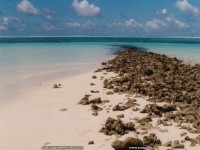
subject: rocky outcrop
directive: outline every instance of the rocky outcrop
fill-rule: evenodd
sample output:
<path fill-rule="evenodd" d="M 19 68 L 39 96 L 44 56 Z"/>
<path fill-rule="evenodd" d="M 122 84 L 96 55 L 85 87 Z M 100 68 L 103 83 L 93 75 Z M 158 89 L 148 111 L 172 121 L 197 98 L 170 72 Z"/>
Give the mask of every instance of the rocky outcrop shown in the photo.
<path fill-rule="evenodd" d="M 116 120 L 110 117 L 108 118 L 107 119 L 105 125 L 105 126 L 99 131 L 105 134 L 106 135 L 122 135 L 126 134 L 130 131 L 134 131 L 135 129 L 135 124 L 132 122 L 127 123 L 123 123 L 120 119 Z"/>
<path fill-rule="evenodd" d="M 165 123 L 167 126 L 166 120 L 172 120 L 177 123 L 188 123 L 192 124 L 193 129 L 186 129 L 193 133 L 200 133 L 200 93 L 200 65 L 194 65 L 186 64 L 182 61 L 176 58 L 171 58 L 165 55 L 158 54 L 146 51 L 142 51 L 134 48 L 129 47 L 125 50 L 116 52 L 116 57 L 113 59 L 106 62 L 102 63 L 102 70 L 110 72 L 114 72 L 118 74 L 116 78 L 105 79 L 103 83 L 105 88 L 111 90 L 115 93 L 126 93 L 146 96 L 150 102 L 163 102 L 168 103 L 162 106 L 155 104 L 146 105 L 144 109 L 140 113 L 148 113 L 149 116 L 154 117 L 165 117 L 164 125 Z M 122 107 L 117 104 L 113 110 L 119 110 L 128 109 L 127 104 Z M 134 103 L 128 106 L 132 107 Z"/>
<path fill-rule="evenodd" d="M 136 148 L 141 147 L 145 146 L 144 145 L 142 141 L 140 139 L 136 138 L 129 137 L 124 140 L 126 141 L 123 141 L 117 140 L 112 143 L 112 147 L 116 150 L 129 150 L 131 146 L 132 147 L 138 147 Z"/>

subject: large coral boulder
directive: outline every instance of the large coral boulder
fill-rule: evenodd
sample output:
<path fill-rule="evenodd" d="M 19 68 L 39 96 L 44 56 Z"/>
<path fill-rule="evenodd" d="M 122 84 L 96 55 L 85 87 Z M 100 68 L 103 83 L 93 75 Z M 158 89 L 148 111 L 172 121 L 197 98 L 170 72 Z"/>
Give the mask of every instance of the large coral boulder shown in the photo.
<path fill-rule="evenodd" d="M 117 140 L 112 143 L 112 147 L 116 150 L 128 150 L 132 147 L 143 147 L 144 145 L 142 141 L 140 139 L 136 138 L 129 137 L 124 140 L 126 141 L 123 141 Z"/>

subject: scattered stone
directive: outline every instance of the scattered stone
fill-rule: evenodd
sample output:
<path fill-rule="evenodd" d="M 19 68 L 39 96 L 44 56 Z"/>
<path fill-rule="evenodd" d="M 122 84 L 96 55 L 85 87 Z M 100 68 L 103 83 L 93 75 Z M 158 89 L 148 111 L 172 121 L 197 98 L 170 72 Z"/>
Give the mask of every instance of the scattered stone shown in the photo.
<path fill-rule="evenodd" d="M 53 88 L 61 88 L 61 84 L 55 84 L 54 83 Z"/>
<path fill-rule="evenodd" d="M 128 99 L 128 100 L 125 104 L 127 108 L 131 108 L 135 106 L 136 105 L 135 101 L 137 100 L 133 99 Z"/>
<path fill-rule="evenodd" d="M 59 88 L 57 84 L 55 84 L 54 83 L 53 88 Z"/>
<path fill-rule="evenodd" d="M 172 145 L 172 141 L 169 141 L 164 144 L 162 145 L 166 147 L 171 147 Z"/>
<path fill-rule="evenodd" d="M 163 126 L 171 126 L 172 124 L 173 123 L 169 123 L 165 121 L 163 122 Z"/>
<path fill-rule="evenodd" d="M 95 75 L 92 76 L 93 79 L 97 79 L 97 76 Z"/>
<path fill-rule="evenodd" d="M 105 93 L 107 94 L 105 95 L 110 95 L 115 94 L 111 91 L 109 91 Z"/>
<path fill-rule="evenodd" d="M 103 83 L 104 84 L 104 88 L 108 88 L 109 83 L 108 79 L 105 79 Z"/>
<path fill-rule="evenodd" d="M 135 107 L 131 110 L 136 111 L 141 110 L 139 108 Z"/>
<path fill-rule="evenodd" d="M 95 104 L 92 104 L 91 106 L 91 110 L 94 111 L 102 111 L 103 109 Z"/>
<path fill-rule="evenodd" d="M 192 65 L 184 62 L 175 58 L 171 58 L 165 55 L 162 55 L 142 50 L 135 47 L 124 47 L 125 50 L 116 52 L 116 56 L 114 59 L 104 62 L 102 67 L 102 71 L 107 72 L 115 72 L 118 76 L 108 79 L 104 79 L 104 87 L 112 90 L 117 93 L 125 93 L 134 94 L 137 96 L 147 97 L 148 101 L 155 103 L 148 105 L 140 112 L 143 113 L 148 113 L 152 117 L 163 117 L 171 122 L 171 120 L 177 123 L 188 123 L 193 126 L 190 128 L 184 128 L 191 133 L 200 133 L 200 112 L 199 108 L 200 102 L 200 80 L 200 64 Z M 165 102 L 166 104 L 162 106 L 158 106 L 156 102 Z"/>
<path fill-rule="evenodd" d="M 95 73 L 103 71 L 102 70 L 98 68 L 98 69 L 93 72 Z"/>
<path fill-rule="evenodd" d="M 89 105 L 90 104 L 89 99 L 90 95 L 88 95 L 86 94 L 79 102 L 78 104 L 85 105 Z"/>
<path fill-rule="evenodd" d="M 156 134 L 152 133 L 150 133 L 149 136 L 145 136 L 143 137 L 143 141 L 144 145 L 148 146 L 153 147 L 161 146 L 162 145 L 160 140 L 157 138 Z"/>
<path fill-rule="evenodd" d="M 162 106 L 162 110 L 163 112 L 167 112 L 176 111 L 177 110 L 175 106 L 170 104 L 165 104 Z"/>
<path fill-rule="evenodd" d="M 124 114 L 119 114 L 121 115 L 117 115 L 117 118 L 124 118 Z"/>
<path fill-rule="evenodd" d="M 127 122 L 129 123 L 125 123 L 124 126 L 125 129 L 131 131 L 135 130 L 135 124 L 132 122 Z"/>
<path fill-rule="evenodd" d="M 145 135 L 143 134 L 148 134 L 148 131 L 144 131 L 140 134 Z"/>
<path fill-rule="evenodd" d="M 171 125 L 171 121 L 178 123 L 181 128 L 186 130 L 191 133 L 200 133 L 200 109 L 199 111 L 200 99 L 200 65 L 192 65 L 184 63 L 176 58 L 171 58 L 164 55 L 156 54 L 151 52 L 141 51 L 129 47 L 127 51 L 116 52 L 117 55 L 115 59 L 102 63 L 103 67 L 101 70 L 108 72 L 113 72 L 118 73 L 118 76 L 113 78 L 104 80 L 104 87 L 111 90 L 116 93 L 124 93 L 135 94 L 139 96 L 147 96 L 149 101 L 155 103 L 144 106 L 146 107 L 140 113 L 147 113 L 149 117 L 162 117 L 163 120 L 157 121 L 157 125 L 161 124 L 166 125 Z M 116 120 L 112 118 L 108 118 L 105 125 L 100 131 L 107 135 L 114 135 L 112 134 L 122 135 L 128 133 L 130 128 L 133 132 L 135 129 L 135 125 L 131 123 L 124 124 L 120 119 Z M 156 134 L 150 134 L 149 136 L 145 136 L 142 144 L 154 147 L 161 145 L 161 141 L 157 139 Z M 133 107 L 137 104 L 133 102 L 124 105 L 118 104 L 112 109 L 115 111 L 121 111 Z M 195 146 L 198 143 L 200 143 L 200 137 L 197 136 L 195 140 L 186 136 L 185 141 L 191 141 L 191 146 Z M 169 144 L 175 149 L 183 149 L 184 145 L 175 140 L 174 143 Z M 117 150 L 123 150 L 124 145 L 123 141 L 117 141 L 115 145 L 120 147 L 112 147 Z M 151 124 L 147 117 L 141 121 L 139 118 L 138 122 L 142 125 L 146 126 L 145 122 L 150 126 Z M 99 110 L 98 102 L 94 102 L 92 106 L 95 112 Z M 157 105 L 156 102 L 163 102 L 168 103 L 161 106 Z M 84 101 L 84 104 L 90 103 L 89 99 Z M 191 124 L 188 126 L 180 125 L 183 123 Z M 185 136 L 182 132 L 181 136 Z M 94 76 L 91 78 L 98 78 Z"/>
<path fill-rule="evenodd" d="M 124 124 L 120 119 L 116 120 L 110 117 L 106 120 L 105 126 L 103 127 L 101 127 L 103 128 L 99 131 L 105 134 L 106 135 L 114 135 L 112 134 L 118 135 L 122 135 L 126 134 L 130 131 L 134 131 L 135 129 L 135 124 L 131 122 L 127 123 Z"/>
<path fill-rule="evenodd" d="M 181 143 L 185 143 L 186 141 L 185 140 L 181 140 Z"/>
<path fill-rule="evenodd" d="M 95 111 L 91 114 L 94 116 L 98 116 L 98 111 Z"/>
<path fill-rule="evenodd" d="M 109 100 L 103 100 L 102 103 L 109 103 L 111 101 Z M 109 105 L 109 107 L 110 107 L 110 106 Z"/>
<path fill-rule="evenodd" d="M 136 138 L 129 137 L 125 139 L 125 141 L 116 140 L 112 143 L 112 147 L 116 150 L 129 150 L 130 147 L 144 147 L 144 145 L 142 141 L 140 139 Z"/>
<path fill-rule="evenodd" d="M 107 62 L 102 62 L 101 64 L 102 66 L 107 64 L 105 63 Z"/>
<path fill-rule="evenodd" d="M 69 109 L 65 108 L 61 108 L 60 111 L 67 111 Z"/>
<path fill-rule="evenodd" d="M 139 121 L 138 122 L 141 124 L 146 123 L 150 123 L 152 120 L 150 116 L 147 116 L 142 118 L 137 120 Z"/>
<path fill-rule="evenodd" d="M 127 107 L 126 106 L 117 104 L 117 105 L 114 106 L 112 110 L 115 111 L 123 111 L 127 109 Z"/>
<path fill-rule="evenodd" d="M 142 134 L 138 131 L 135 131 L 135 134 L 140 135 L 138 134 Z"/>
<path fill-rule="evenodd" d="M 176 139 L 173 144 L 173 148 L 176 149 L 184 149 L 184 145 L 179 143 L 178 139 L 177 141 Z"/>
<path fill-rule="evenodd" d="M 200 136 L 199 134 L 196 138 L 197 142 L 197 144 L 199 144 L 200 146 Z"/>
<path fill-rule="evenodd" d="M 141 111 L 139 112 L 144 113 L 149 113 L 154 114 L 161 117 L 163 113 L 174 111 L 177 109 L 173 106 L 171 105 L 166 105 L 160 106 L 156 104 L 148 104 L 150 105 L 146 105 L 144 109 Z"/>
<path fill-rule="evenodd" d="M 179 135 L 182 136 L 182 137 L 186 135 L 187 133 L 188 132 L 184 132 Z"/>
<path fill-rule="evenodd" d="M 52 143 L 49 142 L 45 142 L 44 145 L 48 145 Z"/>
<path fill-rule="evenodd" d="M 148 130 L 152 128 L 153 127 L 151 123 L 147 122 L 142 122 L 142 124 L 141 122 L 139 126 L 137 126 L 137 129 L 146 130 Z"/>
<path fill-rule="evenodd" d="M 91 99 L 89 102 L 93 104 L 98 104 L 102 103 L 101 98 L 100 97 L 96 97 L 98 98 Z"/>
<path fill-rule="evenodd" d="M 195 147 L 196 145 L 196 141 L 194 140 L 192 140 L 190 144 L 191 147 Z"/>
<path fill-rule="evenodd" d="M 168 129 L 159 129 L 159 131 L 163 133 L 168 132 Z"/>
<path fill-rule="evenodd" d="M 160 119 L 158 119 L 157 122 L 156 126 L 157 124 L 157 126 L 163 124 L 163 121 Z"/>
<path fill-rule="evenodd" d="M 99 93 L 99 91 L 97 90 L 91 90 L 91 93 Z"/>
<path fill-rule="evenodd" d="M 89 141 L 88 144 L 90 145 L 95 144 L 94 141 Z"/>

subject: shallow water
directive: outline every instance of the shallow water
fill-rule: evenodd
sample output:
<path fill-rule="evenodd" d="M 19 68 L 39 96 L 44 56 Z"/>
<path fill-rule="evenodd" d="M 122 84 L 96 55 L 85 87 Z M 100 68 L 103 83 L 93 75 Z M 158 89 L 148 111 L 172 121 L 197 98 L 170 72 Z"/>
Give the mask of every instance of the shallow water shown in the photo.
<path fill-rule="evenodd" d="M 65 77 L 74 75 L 86 72 L 95 69 L 100 66 L 102 60 L 103 61 L 109 59 L 113 57 L 110 52 L 109 46 L 90 43 L 73 43 L 66 43 L 0 43 L 0 102 L 5 102 L 15 99 L 21 95 L 26 92 L 27 89 L 35 87 L 37 88 L 40 84 L 44 84 L 50 81 L 58 80 Z"/>
<path fill-rule="evenodd" d="M 13 38 L 5 37 L 0 37 L 0 83 L 9 81 L 16 78 L 21 79 L 33 76 L 39 76 L 42 78 L 44 78 L 56 76 L 60 77 L 58 72 L 64 72 L 66 76 L 76 74 L 96 68 L 100 65 L 102 61 L 110 59 L 114 57 L 112 54 L 112 50 L 116 48 L 117 45 L 131 45 L 145 48 L 149 51 L 164 54 L 181 59 L 187 62 L 194 63 L 200 63 L 200 38 L 152 38 L 130 37 L 20 37 L 11 37 Z"/>
<path fill-rule="evenodd" d="M 187 62 L 194 64 L 195 63 L 200 63 L 200 44 L 195 44 L 177 43 L 143 43 L 143 47 L 147 48 L 148 50 L 156 53 L 165 54 L 171 57 L 176 57 Z M 134 45 L 142 46 L 142 43 L 137 43 Z"/>
<path fill-rule="evenodd" d="M 104 45 L 103 46 L 99 45 L 90 44 L 82 43 L 83 44 L 77 43 L 13 43 L 7 44 L 9 43 L 3 44 L 1 42 L 0 49 L 0 77 L 7 77 L 15 75 L 30 74 L 39 71 L 52 70 L 57 69 L 62 67 L 71 69 L 69 68 L 86 65 L 85 66 L 90 68 L 91 65 L 99 63 L 104 60 L 111 58 L 108 47 Z"/>

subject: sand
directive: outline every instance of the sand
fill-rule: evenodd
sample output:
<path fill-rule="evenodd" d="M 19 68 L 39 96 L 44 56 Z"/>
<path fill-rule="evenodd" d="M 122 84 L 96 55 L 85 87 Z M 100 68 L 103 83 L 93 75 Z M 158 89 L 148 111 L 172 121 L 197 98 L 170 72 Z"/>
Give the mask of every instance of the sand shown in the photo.
<path fill-rule="evenodd" d="M 125 103 L 127 99 L 127 94 L 121 94 L 105 95 L 108 90 L 103 89 L 103 81 L 101 78 L 102 75 L 104 78 L 114 76 L 114 73 L 104 74 L 102 72 L 98 73 L 94 73 L 93 70 L 86 73 L 69 77 L 37 83 L 36 85 L 31 88 L 25 89 L 13 100 L 2 104 L 0 110 L 0 149 L 5 150 L 22 150 L 26 149 L 31 150 L 40 150 L 42 146 L 46 145 L 49 146 L 84 146 L 84 150 L 112 150 L 111 143 L 118 138 L 122 140 L 129 136 L 143 138 L 141 134 L 138 135 L 132 132 L 122 137 L 111 136 L 107 136 L 102 133 L 98 133 L 108 117 L 116 118 L 117 115 L 124 114 L 125 118 L 121 119 L 125 122 L 132 121 L 134 117 L 143 117 L 147 114 L 142 114 L 138 111 L 136 112 L 131 109 L 124 111 L 112 111 L 112 107 L 119 103 Z M 174 126 L 167 126 L 165 127 L 161 126 L 151 129 L 148 133 L 156 133 L 159 139 L 164 143 L 169 140 L 181 140 L 185 137 L 180 137 L 180 133 L 188 131 L 182 130 Z M 91 97 L 100 97 L 104 100 L 110 100 L 110 102 L 103 105 L 98 105 L 104 109 L 99 112 L 99 116 L 93 116 L 90 105 L 83 106 L 77 104 L 79 101 L 85 94 L 91 94 Z M 148 103 L 143 97 L 138 97 L 136 102 L 141 105 L 137 107 L 141 109 Z M 190 142 L 185 142 L 185 149 L 190 149 L 192 150 L 199 149 L 200 147 L 190 147 Z M 55 83 L 61 84 L 61 88 L 52 88 Z M 168 132 L 160 132 L 158 128 L 164 129 L 168 129 Z M 101 91 L 98 93 L 90 93 L 91 90 L 96 90 Z M 95 144 L 89 145 L 88 141 L 94 141 Z M 92 75 L 96 75 L 98 79 L 92 79 Z M 187 134 L 194 138 L 196 135 Z M 95 83 L 95 85 L 91 87 L 90 83 Z M 161 147 L 158 149 L 168 149 L 165 147 Z"/>

